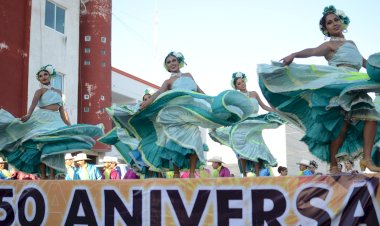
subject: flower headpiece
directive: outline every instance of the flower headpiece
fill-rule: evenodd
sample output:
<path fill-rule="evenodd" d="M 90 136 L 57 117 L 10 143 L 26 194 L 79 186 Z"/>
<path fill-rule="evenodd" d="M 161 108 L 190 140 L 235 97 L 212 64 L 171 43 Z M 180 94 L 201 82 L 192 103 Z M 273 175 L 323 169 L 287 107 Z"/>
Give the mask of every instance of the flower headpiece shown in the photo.
<path fill-rule="evenodd" d="M 346 30 L 350 22 L 350 20 L 348 16 L 347 17 L 343 10 L 338 10 L 332 5 L 329 6 L 324 8 L 323 15 L 323 16 L 320 21 L 319 26 L 321 31 L 324 35 L 329 36 L 329 35 L 326 29 L 325 30 L 325 25 L 323 24 L 322 19 L 327 15 L 332 13 L 338 16 L 342 24 L 343 29 Z"/>
<path fill-rule="evenodd" d="M 245 74 L 241 72 L 236 72 L 234 73 L 233 73 L 231 81 L 231 84 L 232 88 L 236 89 L 235 85 L 235 81 L 239 78 L 241 78 L 245 83 L 247 82 L 247 78 Z"/>
<path fill-rule="evenodd" d="M 176 57 L 179 63 L 179 68 L 181 68 L 185 66 L 183 65 L 187 65 L 185 61 L 185 59 L 182 53 L 180 52 L 175 52 L 173 51 L 171 52 L 165 57 L 164 66 L 167 71 L 168 69 L 166 64 L 166 60 L 169 56 L 173 56 Z"/>
<path fill-rule="evenodd" d="M 154 91 L 148 88 L 144 90 L 144 94 L 142 98 L 143 102 L 145 97 L 147 95 L 148 95 L 152 96 L 154 92 Z"/>
<path fill-rule="evenodd" d="M 146 90 L 145 88 L 144 95 L 148 94 L 152 95 L 153 94 L 153 90 L 147 88 Z"/>
<path fill-rule="evenodd" d="M 51 77 L 55 77 L 57 75 L 55 70 L 53 66 L 49 64 L 48 65 L 42 66 L 38 71 L 36 74 L 36 78 L 38 81 L 38 76 L 41 71 L 47 71 L 50 75 Z"/>

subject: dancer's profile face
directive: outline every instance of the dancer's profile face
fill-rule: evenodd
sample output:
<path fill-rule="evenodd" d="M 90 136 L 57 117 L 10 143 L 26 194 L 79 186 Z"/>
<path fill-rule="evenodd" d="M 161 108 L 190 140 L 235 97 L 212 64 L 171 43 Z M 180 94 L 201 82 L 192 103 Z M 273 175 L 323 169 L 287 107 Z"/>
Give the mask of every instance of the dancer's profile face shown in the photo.
<path fill-rule="evenodd" d="M 331 13 L 326 16 L 326 22 L 325 24 L 327 31 L 330 35 L 331 36 L 335 36 L 337 37 L 341 35 L 343 30 L 342 28 L 342 24 L 338 16 L 334 14 Z"/>
<path fill-rule="evenodd" d="M 235 88 L 240 91 L 246 91 L 246 85 L 245 81 L 241 78 L 238 78 L 235 83 Z"/>
<path fill-rule="evenodd" d="M 166 66 L 169 72 L 176 73 L 174 72 L 179 72 L 179 63 L 177 58 L 173 56 L 168 56 L 165 61 Z"/>
<path fill-rule="evenodd" d="M 151 98 L 151 94 L 145 94 L 143 97 L 143 101 L 145 101 Z"/>

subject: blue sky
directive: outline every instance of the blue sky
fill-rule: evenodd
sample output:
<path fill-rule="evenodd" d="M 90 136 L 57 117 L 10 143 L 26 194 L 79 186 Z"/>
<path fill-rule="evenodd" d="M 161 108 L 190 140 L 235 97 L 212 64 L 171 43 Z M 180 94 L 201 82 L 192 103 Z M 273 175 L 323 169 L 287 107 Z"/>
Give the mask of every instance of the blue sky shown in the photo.
<path fill-rule="evenodd" d="M 171 50 L 183 52 L 188 65 L 183 68 L 181 72 L 191 72 L 199 86 L 209 95 L 214 95 L 226 89 L 230 89 L 230 79 L 233 72 L 238 71 L 245 72 L 248 76 L 248 90 L 258 90 L 256 71 L 256 64 L 261 63 L 268 63 L 272 60 L 278 60 L 293 52 L 306 48 L 318 46 L 325 41 L 323 35 L 319 30 L 318 23 L 324 7 L 332 4 L 337 8 L 342 10 L 351 18 L 351 23 L 346 34 L 346 38 L 354 41 L 365 58 L 371 54 L 380 51 L 380 20 L 378 16 L 380 5 L 378 0 L 359 1 L 351 0 L 321 1 L 307 1 L 301 0 L 283 1 L 267 0 L 263 1 L 245 0 L 145 0 L 141 1 L 129 0 L 113 0 L 112 35 L 112 65 L 115 67 L 159 85 L 170 75 L 163 67 L 163 59 Z M 326 64 L 323 58 L 310 58 L 308 59 L 295 59 L 296 63 Z"/>

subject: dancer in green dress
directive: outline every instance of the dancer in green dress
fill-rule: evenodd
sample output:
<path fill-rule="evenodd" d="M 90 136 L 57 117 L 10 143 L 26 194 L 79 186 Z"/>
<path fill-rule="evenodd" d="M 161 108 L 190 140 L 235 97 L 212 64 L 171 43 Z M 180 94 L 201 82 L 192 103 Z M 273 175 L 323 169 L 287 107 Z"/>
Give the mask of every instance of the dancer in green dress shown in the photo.
<path fill-rule="evenodd" d="M 373 91 L 378 92 L 380 88 L 380 83 L 370 80 L 367 74 L 358 72 L 362 67 L 366 68 L 366 61 L 362 56 L 353 41 L 346 40 L 343 34 L 350 22 L 349 18 L 341 11 L 330 5 L 324 9 L 323 16 L 320 20 L 320 29 L 330 40 L 314 48 L 309 48 L 291 54 L 282 59 L 283 64 L 274 62 L 270 65 L 262 64 L 257 66 L 262 92 L 270 104 L 283 116 L 305 131 L 305 135 L 302 139 L 308 146 L 312 154 L 324 161 L 330 162 L 330 173 L 338 173 L 337 158 L 355 158 L 364 152 L 364 157 L 361 161 L 362 170 L 367 167 L 372 171 L 380 171 L 380 168 L 375 166 L 371 158 L 371 152 L 375 143 L 380 137 L 377 128 L 380 116 L 367 93 Z M 301 65 L 292 63 L 295 58 L 305 58 L 314 56 L 323 56 L 328 62 L 329 66 L 315 65 Z"/>

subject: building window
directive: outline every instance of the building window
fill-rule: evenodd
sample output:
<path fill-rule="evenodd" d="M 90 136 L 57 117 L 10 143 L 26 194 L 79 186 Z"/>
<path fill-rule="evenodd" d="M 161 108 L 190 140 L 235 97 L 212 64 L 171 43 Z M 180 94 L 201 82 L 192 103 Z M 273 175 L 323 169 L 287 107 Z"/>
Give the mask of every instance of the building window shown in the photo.
<path fill-rule="evenodd" d="M 64 78 L 63 74 L 59 73 L 57 73 L 57 74 L 51 81 L 51 83 L 52 87 L 53 87 L 60 90 L 63 94 L 64 88 Z"/>
<path fill-rule="evenodd" d="M 84 63 L 84 65 L 90 65 L 90 60 L 85 60 Z"/>
<path fill-rule="evenodd" d="M 105 50 L 101 50 L 101 55 L 106 55 L 106 51 Z"/>
<path fill-rule="evenodd" d="M 101 94 L 100 99 L 104 101 L 105 99 L 106 98 L 102 95 Z"/>
<path fill-rule="evenodd" d="M 86 53 L 90 53 L 91 51 L 91 49 L 89 48 L 85 48 L 84 51 Z"/>
<path fill-rule="evenodd" d="M 86 37 L 85 35 L 85 41 L 87 42 L 91 41 L 91 36 L 87 35 Z"/>
<path fill-rule="evenodd" d="M 106 43 L 106 37 L 101 37 L 101 41 L 102 43 Z"/>
<path fill-rule="evenodd" d="M 46 1 L 45 14 L 45 25 L 63 34 L 64 34 L 65 22 L 65 11 L 64 9 L 49 1 Z"/>
<path fill-rule="evenodd" d="M 106 67 L 106 62 L 102 61 L 101 64 L 102 67 Z"/>
<path fill-rule="evenodd" d="M 85 100 L 87 100 L 91 97 L 87 94 L 85 94 L 84 97 Z"/>
<path fill-rule="evenodd" d="M 89 107 L 84 107 L 84 112 L 89 112 L 90 108 L 89 110 Z"/>

